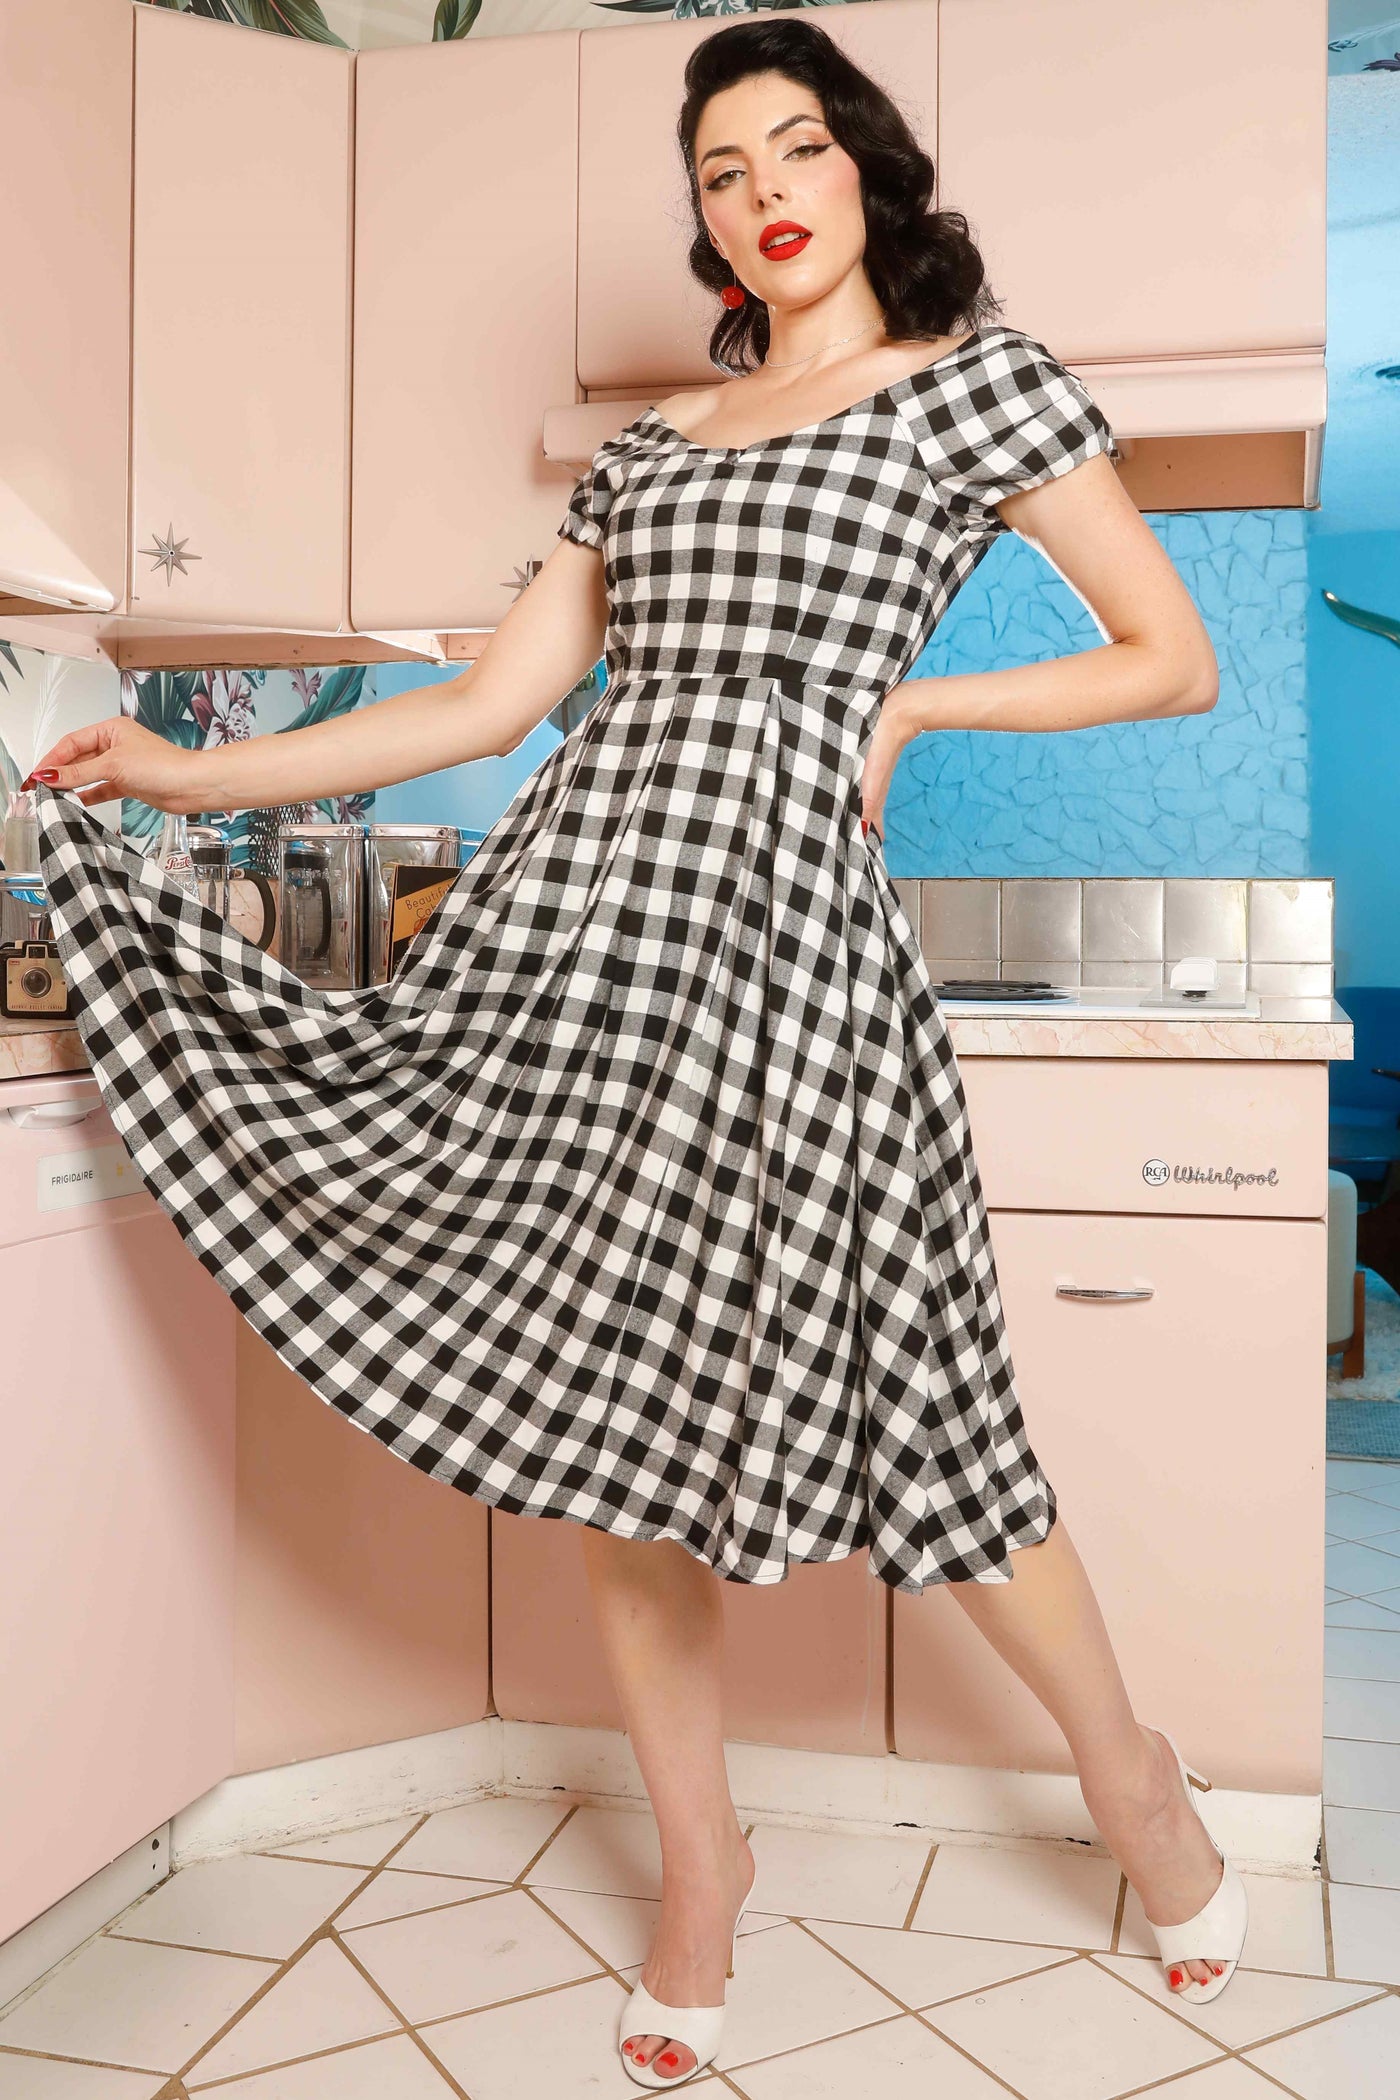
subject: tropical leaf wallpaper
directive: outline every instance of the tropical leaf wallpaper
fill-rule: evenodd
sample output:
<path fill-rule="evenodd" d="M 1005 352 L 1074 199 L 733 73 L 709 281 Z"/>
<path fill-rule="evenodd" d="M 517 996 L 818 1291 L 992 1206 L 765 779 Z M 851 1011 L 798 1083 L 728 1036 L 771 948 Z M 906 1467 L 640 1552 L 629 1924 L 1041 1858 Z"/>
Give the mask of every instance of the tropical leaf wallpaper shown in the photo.
<path fill-rule="evenodd" d="M 473 33 L 490 36 L 592 26 L 611 18 L 683 20 L 726 17 L 845 4 L 868 4 L 868 0 L 144 0 L 144 4 L 157 5 L 259 30 L 356 49 L 459 39 Z"/>

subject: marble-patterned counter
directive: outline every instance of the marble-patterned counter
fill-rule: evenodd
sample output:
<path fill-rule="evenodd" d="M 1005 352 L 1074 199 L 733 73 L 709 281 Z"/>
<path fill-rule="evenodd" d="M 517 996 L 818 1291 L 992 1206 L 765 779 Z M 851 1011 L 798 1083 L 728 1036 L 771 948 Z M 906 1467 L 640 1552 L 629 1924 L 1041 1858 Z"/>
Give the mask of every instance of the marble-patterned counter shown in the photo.
<path fill-rule="evenodd" d="M 1119 1057 L 1234 1059 L 1350 1060 L 1353 1054 L 1353 1023 L 1332 997 L 1263 997 L 1259 1017 L 1112 1017 L 1060 1010 L 1041 1014 L 949 1013 L 946 1020 L 956 1056 Z M 86 1062 L 75 1023 L 0 1019 L 0 1080 L 84 1069 Z"/>

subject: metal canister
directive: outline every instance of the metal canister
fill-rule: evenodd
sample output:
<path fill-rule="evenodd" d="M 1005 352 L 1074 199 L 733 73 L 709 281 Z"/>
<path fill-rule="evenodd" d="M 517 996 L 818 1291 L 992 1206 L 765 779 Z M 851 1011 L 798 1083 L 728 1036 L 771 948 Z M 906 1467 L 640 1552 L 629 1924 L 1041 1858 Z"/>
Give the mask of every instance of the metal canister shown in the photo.
<path fill-rule="evenodd" d="M 418 866 L 459 868 L 462 864 L 462 848 L 458 827 L 452 824 L 372 823 L 365 827 L 365 901 L 366 949 L 364 983 L 378 985 L 389 981 L 391 870 L 396 862 Z"/>
<path fill-rule="evenodd" d="M 351 988 L 362 983 L 364 907 L 364 826 L 354 821 L 279 826 L 279 921 L 278 960 L 306 983 L 325 988 Z"/>

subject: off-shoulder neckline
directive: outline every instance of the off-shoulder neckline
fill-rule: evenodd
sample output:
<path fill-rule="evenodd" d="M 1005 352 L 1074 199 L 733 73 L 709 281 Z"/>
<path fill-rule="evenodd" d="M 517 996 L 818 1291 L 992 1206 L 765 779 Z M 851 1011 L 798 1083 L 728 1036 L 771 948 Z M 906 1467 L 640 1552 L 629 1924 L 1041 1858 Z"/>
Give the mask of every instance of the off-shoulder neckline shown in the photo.
<path fill-rule="evenodd" d="M 980 345 L 988 335 L 1012 333 L 1000 323 L 975 329 L 959 344 L 930 363 L 893 381 L 823 418 L 817 419 L 793 430 L 756 440 L 741 446 L 706 445 L 679 432 L 652 404 L 636 421 L 644 424 L 649 418 L 661 433 L 690 450 L 717 457 L 740 457 L 814 434 L 915 385 L 929 374 L 961 357 L 975 345 Z"/>

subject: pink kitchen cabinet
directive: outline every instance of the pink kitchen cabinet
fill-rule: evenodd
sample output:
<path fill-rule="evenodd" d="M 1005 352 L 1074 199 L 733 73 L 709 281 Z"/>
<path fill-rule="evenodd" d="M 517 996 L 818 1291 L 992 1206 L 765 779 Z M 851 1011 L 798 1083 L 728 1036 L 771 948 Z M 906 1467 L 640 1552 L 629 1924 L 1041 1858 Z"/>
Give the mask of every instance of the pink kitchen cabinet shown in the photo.
<path fill-rule="evenodd" d="M 494 628 L 550 551 L 577 474 L 543 458 L 539 433 L 547 407 L 575 399 L 573 360 L 578 124 L 578 32 L 560 31 L 363 52 L 357 58 L 352 611 L 357 630 Z"/>
<path fill-rule="evenodd" d="M 1099 1597 L 1139 1718 L 1173 1731 L 1184 1751 L 1224 1787 L 1316 1794 L 1321 1786 L 1325 1408 L 1325 1224 L 1321 1217 L 1251 1215 L 1247 1198 L 1239 1215 L 1140 1214 L 1145 1206 L 1092 1210 L 990 1207 L 988 1221 L 1025 1426 Z M 895 1751 L 937 1762 L 1067 1773 L 1073 1765 L 1057 1725 L 985 1641 L 946 1586 L 894 1599 L 893 1700 Z M 974 1144 L 987 1155 L 1004 1204 L 1037 1192 L 1016 1183 L 1000 1117 L 980 1117 L 977 1081 L 967 1088 Z M 1093 1160 L 1111 1141 L 1103 1139 L 1093 1123 L 1077 1124 L 1077 1146 Z M 1251 1162 L 1257 1149 L 1246 1124 L 1225 1157 Z M 1123 1069 L 1161 1081 L 1175 1067 L 1123 1060 Z M 1064 1294 L 1088 1289 L 1131 1294 L 1099 1300 Z M 967 1072 L 1019 1060 L 966 1059 Z M 1281 1082 L 1315 1067 L 1275 1068 Z M 1080 1181 L 1094 1199 L 1093 1164 Z M 1186 1064 L 1197 1079 L 1213 1068 Z"/>
<path fill-rule="evenodd" d="M 131 611 L 145 620 L 334 630 L 343 623 L 347 599 L 352 52 L 143 5 L 135 8 L 136 49 L 132 297 Z"/>
<path fill-rule="evenodd" d="M 841 1561 L 793 1568 L 784 1582 L 769 1586 L 721 1584 L 725 1621 L 724 1733 L 727 1739 L 880 1756 L 888 1748 L 885 1722 L 888 1589 L 870 1576 L 864 1552 Z M 492 1683 L 496 1707 L 504 1719 L 620 1730 L 623 1726 L 598 1637 L 582 1554 L 581 1526 L 566 1520 L 520 1518 L 492 1512 Z"/>
<path fill-rule="evenodd" d="M 4 328 L 0 330 L 0 611 L 23 615 L 67 606 L 111 610 L 125 589 L 133 7 L 118 0 L 5 0 L 0 9 L 0 194 L 5 200 Z"/>
<path fill-rule="evenodd" d="M 581 35 L 579 100 L 578 377 L 587 390 L 714 381 L 706 345 L 717 311 L 716 299 L 692 278 L 686 263 L 692 223 L 685 175 L 675 134 L 686 60 L 701 39 L 728 25 L 717 20 L 585 29 Z M 880 0 L 879 6 L 840 6 L 822 10 L 819 26 L 895 96 L 927 151 L 934 153 L 940 11 L 934 0 Z"/>
<path fill-rule="evenodd" d="M 5 1082 L 0 1088 L 0 1307 L 4 1320 L 0 1502 L 0 1937 L 2 1941 L 224 1778 L 233 1766 L 235 1699 L 235 1310 L 141 1183 L 89 1076 L 74 1073 Z"/>
<path fill-rule="evenodd" d="M 967 214 L 1009 318 L 1068 360 L 1108 360 L 1320 348 L 1324 341 L 1327 0 L 1060 0 L 940 0 L 939 202 Z"/>

